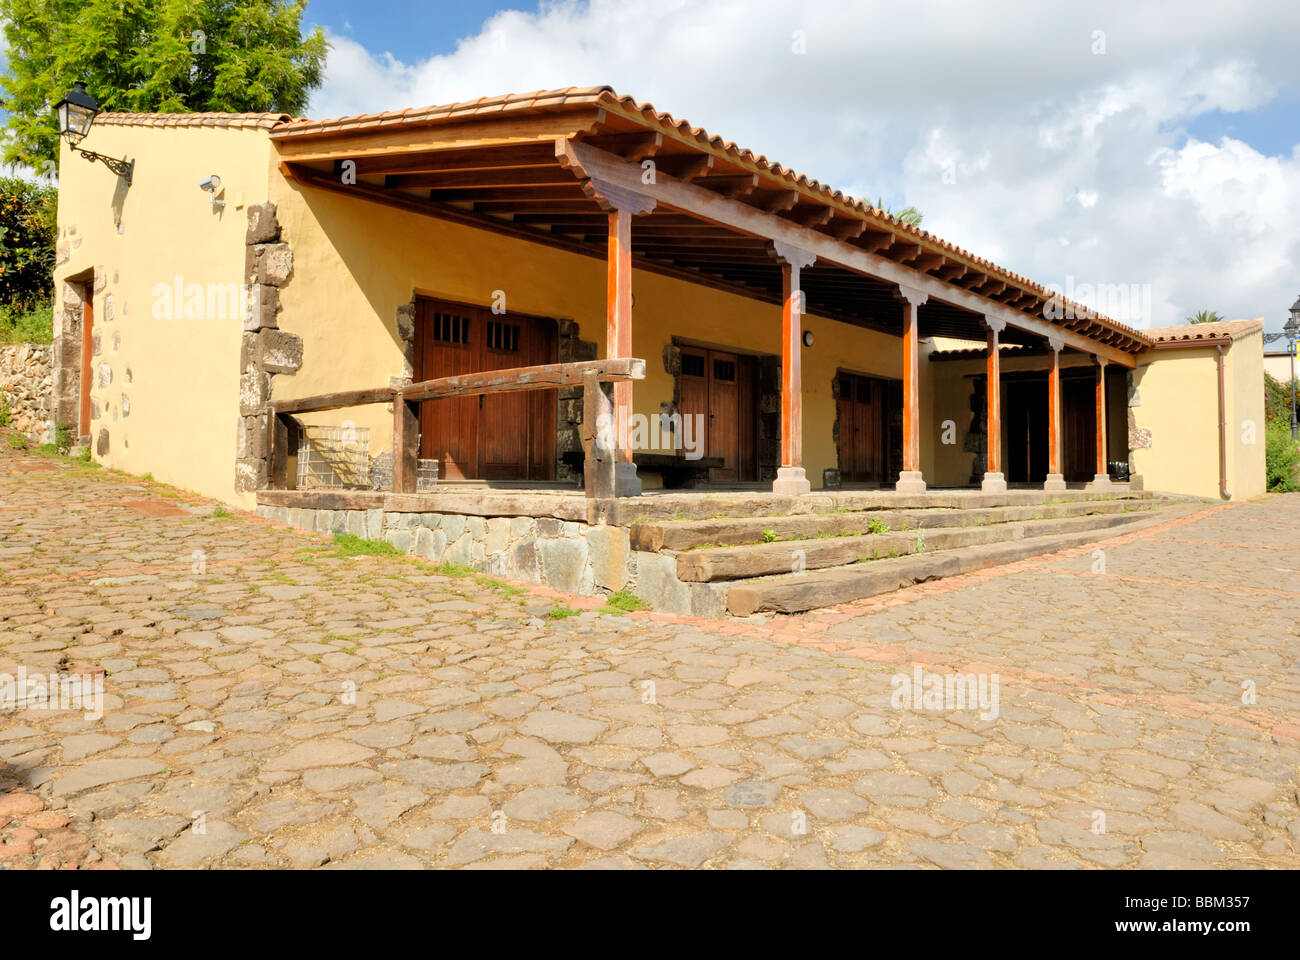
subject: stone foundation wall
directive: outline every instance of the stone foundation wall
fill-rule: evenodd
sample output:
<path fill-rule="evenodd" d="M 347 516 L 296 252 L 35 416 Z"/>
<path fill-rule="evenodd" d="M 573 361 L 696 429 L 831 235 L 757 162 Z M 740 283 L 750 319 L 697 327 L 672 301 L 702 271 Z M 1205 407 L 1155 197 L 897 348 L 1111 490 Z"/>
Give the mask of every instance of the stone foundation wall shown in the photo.
<path fill-rule="evenodd" d="M 283 239 L 274 203 L 251 204 L 247 210 L 248 227 L 246 232 L 245 279 L 247 294 L 243 324 L 240 371 L 240 404 L 235 463 L 236 472 L 235 489 L 241 492 L 264 489 L 268 483 L 269 465 L 264 406 L 271 394 L 272 378 L 277 375 L 294 375 L 302 365 L 302 339 L 279 329 L 277 315 L 281 308 L 278 290 L 292 278 L 293 262 L 291 246 Z"/>
<path fill-rule="evenodd" d="M 326 533 L 344 533 L 389 542 L 401 550 L 435 563 L 454 563 L 505 579 L 545 585 L 562 592 L 595 596 L 628 588 L 656 610 L 721 618 L 725 609 L 725 585 L 681 582 L 676 577 L 676 556 L 631 550 L 628 528 L 605 524 L 595 525 L 546 517 L 491 517 L 446 513 L 419 513 L 372 510 L 334 510 L 259 505 L 257 515 L 304 530 Z"/>
<path fill-rule="evenodd" d="M 53 413 L 53 346 L 45 344 L 16 344 L 0 346 L 0 409 L 7 406 L 9 413 L 9 426 L 19 430 L 36 442 L 48 442 L 52 437 Z"/>

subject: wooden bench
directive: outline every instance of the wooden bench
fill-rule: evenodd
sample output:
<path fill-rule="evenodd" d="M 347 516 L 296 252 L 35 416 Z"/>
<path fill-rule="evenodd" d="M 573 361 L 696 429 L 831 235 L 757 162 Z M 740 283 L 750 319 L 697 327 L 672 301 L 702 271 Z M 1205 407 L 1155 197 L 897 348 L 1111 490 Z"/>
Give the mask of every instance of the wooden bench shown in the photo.
<path fill-rule="evenodd" d="M 725 461 L 719 457 L 706 457 L 691 459 L 675 454 L 636 452 L 633 456 L 633 461 L 639 469 L 651 470 L 661 473 L 665 489 L 692 488 L 699 480 L 707 480 L 709 470 L 724 467 Z M 562 462 L 581 473 L 586 455 L 580 450 L 564 452 L 561 457 Z"/>

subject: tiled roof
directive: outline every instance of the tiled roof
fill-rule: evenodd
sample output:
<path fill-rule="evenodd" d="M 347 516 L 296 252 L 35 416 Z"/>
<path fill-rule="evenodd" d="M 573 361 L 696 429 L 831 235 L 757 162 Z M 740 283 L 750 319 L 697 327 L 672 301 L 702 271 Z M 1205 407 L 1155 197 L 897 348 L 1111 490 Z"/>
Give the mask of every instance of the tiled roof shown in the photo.
<path fill-rule="evenodd" d="M 278 113 L 232 113 L 208 112 L 177 114 L 125 113 L 100 113 L 94 120 L 95 124 L 130 126 L 170 127 L 195 126 L 231 128 L 253 128 L 270 129 L 293 119 L 290 115 Z"/>
<path fill-rule="evenodd" d="M 568 88 L 482 98 L 457 103 L 315 121 L 302 119 L 280 124 L 271 134 L 274 139 L 292 140 L 297 137 L 424 125 L 486 115 L 527 114 L 584 106 L 612 108 L 626 116 L 698 144 L 724 152 L 733 160 L 754 165 L 757 169 L 859 211 L 892 229 L 934 246 L 1000 278 L 1046 298 L 1054 297 L 1054 292 L 1040 284 L 997 265 L 927 231 L 911 225 L 890 214 L 741 147 L 631 97 L 618 95 L 610 86 Z M 1078 316 L 1091 316 L 1145 344 L 1145 333 L 1074 304 Z"/>
<path fill-rule="evenodd" d="M 1263 332 L 1263 318 L 1256 318 L 1210 323 L 1193 324 L 1187 323 L 1178 325 L 1147 329 L 1145 334 L 1157 343 L 1185 343 L 1193 346 L 1198 342 L 1227 339 L 1234 341 L 1251 334 Z"/>
<path fill-rule="evenodd" d="M 845 205 L 893 231 L 935 247 L 983 271 L 1049 300 L 1057 295 L 1052 290 L 870 205 L 708 132 L 631 97 L 618 95 L 610 86 L 564 88 L 482 98 L 456 103 L 319 120 L 297 119 L 281 114 L 196 114 L 183 115 L 103 114 L 96 122 L 165 126 L 198 125 L 227 126 L 254 126 L 269 129 L 272 138 L 277 140 L 428 125 L 485 116 L 523 116 L 583 107 L 600 107 L 710 149 L 721 151 L 732 160 L 817 194 L 828 201 Z M 1064 301 L 1074 308 L 1075 315 L 1093 318 L 1146 346 L 1150 343 L 1146 333 L 1093 312 L 1082 306 Z"/>

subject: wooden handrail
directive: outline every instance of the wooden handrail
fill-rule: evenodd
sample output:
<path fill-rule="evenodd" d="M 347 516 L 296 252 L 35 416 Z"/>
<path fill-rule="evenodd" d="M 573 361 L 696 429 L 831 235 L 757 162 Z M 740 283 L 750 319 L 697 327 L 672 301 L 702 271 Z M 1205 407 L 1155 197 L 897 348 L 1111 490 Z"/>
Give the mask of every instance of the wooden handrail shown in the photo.
<path fill-rule="evenodd" d="M 420 402 L 449 398 L 553 389 L 568 386 L 584 387 L 584 445 L 591 455 L 585 473 L 588 496 L 613 496 L 613 453 L 602 448 L 592 451 L 598 419 L 611 413 L 600 383 L 646 379 L 646 361 L 635 357 L 526 366 L 439 378 L 406 385 L 337 392 L 300 398 L 268 401 L 265 406 L 268 434 L 270 480 L 273 488 L 287 487 L 287 456 L 296 446 L 298 424 L 291 415 L 379 403 L 394 404 L 393 492 L 415 493 L 418 462 L 418 411 Z"/>
<path fill-rule="evenodd" d="M 643 359 L 621 358 L 511 368 L 459 375 L 414 383 L 399 390 L 408 402 L 457 397 L 550 389 L 581 385 L 588 374 L 593 374 L 601 382 L 640 380 L 646 377 L 646 363 Z"/>

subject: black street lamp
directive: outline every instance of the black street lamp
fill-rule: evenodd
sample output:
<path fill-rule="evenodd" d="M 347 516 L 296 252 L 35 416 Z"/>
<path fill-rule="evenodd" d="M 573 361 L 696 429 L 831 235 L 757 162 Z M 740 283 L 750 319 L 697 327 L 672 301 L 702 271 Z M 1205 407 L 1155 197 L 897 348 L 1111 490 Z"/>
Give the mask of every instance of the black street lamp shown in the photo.
<path fill-rule="evenodd" d="M 1291 429 L 1293 441 L 1300 440 L 1300 426 L 1297 422 L 1295 361 L 1297 346 L 1297 340 L 1300 340 L 1300 296 L 1290 308 L 1290 319 L 1284 324 L 1283 331 L 1287 338 L 1291 360 Z"/>
<path fill-rule="evenodd" d="M 132 184 L 134 162 L 114 159 L 94 152 L 79 149 L 78 145 L 89 132 L 95 118 L 100 111 L 97 103 L 87 91 L 84 81 L 76 81 L 73 88 L 56 106 L 60 135 L 66 139 L 71 150 L 82 155 L 90 162 L 101 161 L 116 174 L 124 178 L 128 187 Z"/>

